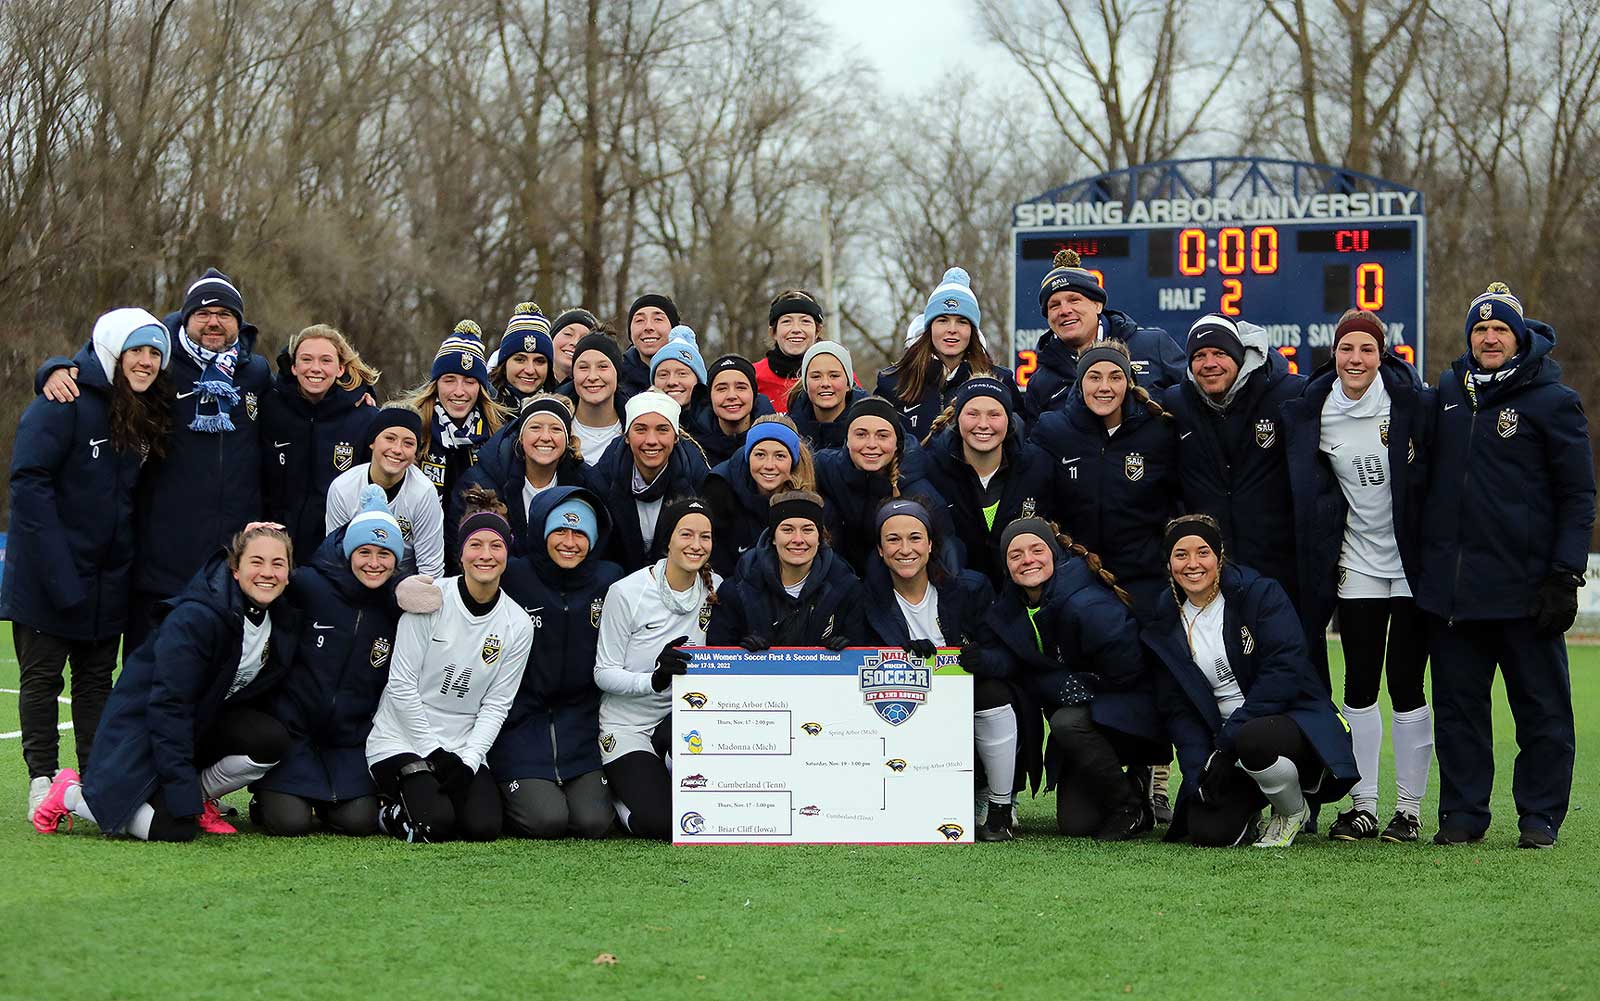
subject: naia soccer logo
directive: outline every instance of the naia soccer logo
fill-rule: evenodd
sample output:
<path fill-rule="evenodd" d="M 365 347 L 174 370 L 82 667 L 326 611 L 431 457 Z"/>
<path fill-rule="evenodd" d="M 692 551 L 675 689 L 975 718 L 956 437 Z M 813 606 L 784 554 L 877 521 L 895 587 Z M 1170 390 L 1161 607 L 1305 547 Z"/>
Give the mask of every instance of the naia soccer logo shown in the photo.
<path fill-rule="evenodd" d="M 925 666 L 908 660 L 905 650 L 893 649 L 879 651 L 866 657 L 865 663 L 859 670 L 859 684 L 865 701 L 884 720 L 896 727 L 908 720 L 927 699 L 931 684 L 932 672 Z"/>

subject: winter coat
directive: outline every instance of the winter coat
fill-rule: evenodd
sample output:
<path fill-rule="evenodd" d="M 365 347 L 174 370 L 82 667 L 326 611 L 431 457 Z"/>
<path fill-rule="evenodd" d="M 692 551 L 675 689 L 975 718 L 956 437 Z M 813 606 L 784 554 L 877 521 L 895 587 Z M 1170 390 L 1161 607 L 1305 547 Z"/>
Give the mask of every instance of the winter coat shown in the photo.
<path fill-rule="evenodd" d="M 1595 510 L 1595 477 L 1585 413 L 1579 394 L 1561 382 L 1561 370 L 1551 355 L 1556 332 L 1541 321 L 1528 320 L 1529 342 L 1515 368 L 1505 378 L 1474 386 L 1476 395 L 1466 392 L 1471 353 L 1459 357 L 1440 379 L 1421 550 L 1422 583 L 1416 601 L 1425 610 L 1449 620 L 1511 619 L 1530 616 L 1540 583 L 1554 573 L 1584 577 Z"/>
<path fill-rule="evenodd" d="M 1223 631 L 1228 661 L 1246 701 L 1225 720 L 1221 717 L 1210 682 L 1193 659 L 1177 602 L 1170 604 L 1162 618 L 1144 627 L 1139 638 L 1152 655 L 1156 698 L 1167 733 L 1175 748 L 1183 779 L 1176 806 L 1180 814 L 1186 810 L 1213 749 L 1236 758 L 1235 743 L 1240 726 L 1253 719 L 1282 714 L 1293 720 L 1331 773 L 1316 791 L 1319 802 L 1338 802 L 1359 778 L 1348 727 L 1337 713 L 1308 655 L 1300 622 L 1286 594 L 1277 582 L 1229 562 L 1221 567 L 1220 599 L 1225 602 Z M 1302 783 L 1311 788 L 1316 777 L 1301 775 Z M 1184 829 L 1180 819 L 1174 819 L 1177 834 Z"/>
<path fill-rule="evenodd" d="M 998 541 L 1008 523 L 1022 516 L 1053 517 L 1054 502 L 1050 495 L 1052 463 L 1048 454 L 1021 439 L 1014 423 L 1004 442 L 1001 466 L 995 475 L 1003 481 L 992 525 L 984 516 L 983 491 L 976 473 L 965 461 L 958 429 L 951 426 L 936 433 L 924 449 L 929 459 L 928 480 L 943 499 L 959 540 L 963 547 L 967 566 L 984 574 L 998 590 L 1007 582 L 1004 555 Z"/>
<path fill-rule="evenodd" d="M 958 390 L 972 377 L 971 366 L 964 360 L 947 380 L 942 363 L 935 359 L 930 363 L 919 398 L 912 400 L 901 399 L 899 387 L 901 373 L 898 365 L 878 371 L 875 394 L 887 400 L 897 408 L 907 437 L 921 440 L 926 437 L 933 422 L 946 407 L 951 404 Z M 988 376 L 1004 383 L 1011 395 L 1011 408 L 1014 413 L 1022 413 L 1024 397 L 1016 388 L 1012 370 L 996 365 Z"/>
<path fill-rule="evenodd" d="M 938 596 L 937 618 L 945 646 L 963 647 L 975 642 L 985 617 L 995 600 L 995 592 L 985 577 L 975 571 L 963 570 L 956 573 L 946 571 L 939 581 L 929 583 Z M 875 644 L 904 648 L 910 640 L 909 627 L 896 599 L 890 572 L 881 559 L 875 559 L 863 578 L 864 593 L 867 599 L 866 616 L 871 635 L 862 640 L 862 645 Z"/>
<path fill-rule="evenodd" d="M 852 646 L 864 644 L 870 634 L 865 615 L 865 595 L 860 582 L 841 559 L 826 545 L 820 545 L 799 598 L 791 598 L 783 588 L 779 570 L 779 558 L 769 536 L 739 561 L 735 576 L 722 582 L 707 630 L 707 646 L 734 646 L 751 633 L 763 637 L 773 647 L 824 645 L 830 638 L 843 635 Z"/>
<path fill-rule="evenodd" d="M 847 561 L 859 577 L 865 574 L 869 567 L 879 563 L 876 518 L 878 507 L 892 495 L 887 473 L 867 473 L 853 465 L 846 446 L 817 453 L 815 461 L 818 492 L 825 498 L 824 516 L 833 550 Z M 940 560 L 949 568 L 960 569 L 965 565 L 965 550 L 957 536 L 945 499 L 927 478 L 928 454 L 908 436 L 900 463 L 899 496 L 923 502 L 935 522 L 935 533 L 941 540 Z"/>
<path fill-rule="evenodd" d="M 348 390 L 335 385 L 315 404 L 301 394 L 297 381 L 289 371 L 287 354 L 279 358 L 280 371 L 271 393 L 266 396 L 262 425 L 262 450 L 265 464 L 262 471 L 263 507 L 265 518 L 286 526 L 298 554 L 315 554 L 325 537 L 324 524 L 328 487 L 337 476 L 363 461 L 360 453 L 371 451 L 365 436 L 376 409 L 358 404 L 369 389 L 364 385 Z"/>
<path fill-rule="evenodd" d="M 607 508 L 612 520 L 612 537 L 604 556 L 630 572 L 641 568 L 663 555 L 652 551 L 652 539 L 643 538 L 633 488 L 634 459 L 626 438 L 618 438 L 612 442 L 599 462 L 590 471 L 594 490 Z M 702 451 L 690 441 L 680 439 L 672 450 L 666 466 L 658 475 L 667 478 L 661 498 L 663 504 L 672 498 L 698 495 L 709 472 Z"/>
<path fill-rule="evenodd" d="M 643 359 L 636 347 L 630 347 L 624 353 L 617 373 L 619 392 L 625 391 L 628 396 L 634 395 L 651 387 L 650 362 Z"/>
<path fill-rule="evenodd" d="M 537 496 L 531 507 L 540 526 L 553 508 L 576 494 L 595 507 L 599 538 L 591 542 L 591 555 L 575 568 L 563 570 L 554 563 L 543 546 L 509 563 L 501 588 L 526 611 L 535 629 L 532 651 L 508 717 L 486 759 L 497 780 L 537 779 L 567 782 L 601 767 L 597 716 L 601 695 L 594 682 L 594 663 L 600 618 L 608 588 L 625 575 L 621 567 L 592 555 L 604 551 L 611 518 L 591 490 L 562 485 Z"/>
<path fill-rule="evenodd" d="M 1336 606 L 1340 558 L 1349 508 L 1328 456 L 1320 450 L 1323 405 L 1339 381 L 1331 360 L 1312 375 L 1302 396 L 1284 403 L 1282 410 L 1295 525 L 1299 608 L 1314 659 Z M 1413 368 L 1395 355 L 1384 354 L 1378 372 L 1391 403 L 1386 442 L 1396 543 L 1413 595 L 1420 580 L 1420 540 L 1427 486 L 1435 391 L 1425 386 Z"/>
<path fill-rule="evenodd" d="M 705 453 L 708 464 L 714 467 L 732 457 L 743 449 L 748 431 L 740 432 L 730 435 L 723 431 L 708 401 L 706 405 L 692 409 L 684 416 L 683 423 L 701 446 Z M 773 403 L 764 395 L 756 392 L 752 412 L 752 421 L 775 412 Z"/>
<path fill-rule="evenodd" d="M 784 355 L 778 347 L 773 347 L 762 357 L 756 360 L 753 366 L 756 372 L 756 391 L 768 399 L 777 414 L 788 413 L 788 393 L 799 378 L 799 369 L 804 357 Z M 779 362 L 775 369 L 773 361 L 774 356 L 779 356 Z"/>
<path fill-rule="evenodd" d="M 542 540 L 535 539 L 538 529 L 529 530 L 528 507 L 523 500 L 526 472 L 518 441 L 510 437 L 489 439 L 479 450 L 477 463 L 462 476 L 448 500 L 445 512 L 445 526 L 458 526 L 466 511 L 464 495 L 468 487 L 477 486 L 492 489 L 508 509 L 507 520 L 513 530 L 514 540 L 509 556 L 520 556 L 542 547 Z M 593 488 L 593 472 L 582 460 L 565 454 L 556 467 L 554 485 Z M 460 552 L 455 552 L 452 564 L 458 564 Z"/>
<path fill-rule="evenodd" d="M 1301 395 L 1306 378 L 1289 372 L 1287 359 L 1267 345 L 1264 331 L 1241 323 L 1247 354 L 1228 404 L 1219 412 L 1190 378 L 1167 390 L 1161 404 L 1175 417 L 1179 438 L 1179 465 L 1186 511 L 1209 513 L 1220 524 L 1226 557 L 1279 581 L 1292 596 L 1297 589 L 1296 539 L 1281 409 L 1284 403 Z"/>
<path fill-rule="evenodd" d="M 118 636 L 126 624 L 136 555 L 135 500 L 142 459 L 138 451 L 120 451 L 111 444 L 111 385 L 91 342 L 71 362 L 78 367 L 80 396 L 69 404 L 57 404 L 39 396 L 28 405 L 17 428 L 11 467 L 9 548 L 0 595 L 0 617 L 69 640 L 98 641 Z"/>
<path fill-rule="evenodd" d="M 1073 539 L 1101 557 L 1103 564 L 1135 598 L 1135 611 L 1144 619 L 1159 603 L 1170 602 L 1169 576 L 1162 541 L 1166 523 L 1181 511 L 1178 448 L 1178 433 L 1171 418 L 1155 416 L 1130 394 L 1123 402 L 1121 425 L 1109 435 L 1102 419 L 1094 414 L 1076 391 L 1063 409 L 1044 414 L 1032 429 L 1030 441 L 1053 457 L 1051 495 L 1060 525 Z"/>
<path fill-rule="evenodd" d="M 863 390 L 853 387 L 848 392 L 845 408 L 837 419 L 825 423 L 816 417 L 813 406 L 808 396 L 802 394 L 788 411 L 788 415 L 795 424 L 802 439 L 806 441 L 815 453 L 825 449 L 842 447 L 845 443 L 846 422 L 845 418 L 851 406 L 870 395 Z"/>
<path fill-rule="evenodd" d="M 365 743 L 388 677 L 389 662 L 400 614 L 393 594 L 398 575 L 379 588 L 367 588 L 355 576 L 342 550 L 346 529 L 340 528 L 323 542 L 308 564 L 295 569 L 285 599 L 301 613 L 301 631 L 294 661 L 267 711 L 286 726 L 293 742 L 282 760 L 252 788 L 298 796 L 316 802 L 335 803 L 377 793 L 365 757 Z"/>
<path fill-rule="evenodd" d="M 741 558 L 757 545 L 768 524 L 770 500 L 761 494 L 750 475 L 743 449 L 712 469 L 703 484 L 702 492 L 712 512 L 714 542 L 712 550 L 711 563 L 713 570 L 724 578 L 731 578 Z"/>
<path fill-rule="evenodd" d="M 1103 338 L 1122 340 L 1128 347 L 1135 381 L 1158 401 L 1166 389 L 1182 383 L 1187 366 L 1184 352 L 1180 344 L 1160 328 L 1141 327 L 1125 312 L 1107 308 L 1101 315 Z M 1077 382 L 1077 353 L 1067 346 L 1051 331 L 1047 330 L 1036 343 L 1037 367 L 1027 381 L 1022 414 L 1030 425 L 1045 413 L 1063 406 Z"/>
<path fill-rule="evenodd" d="M 234 383 L 240 398 L 228 411 L 234 430 L 214 434 L 190 429 L 204 395 L 194 388 L 204 371 L 180 345 L 181 314 L 174 312 L 163 318 L 175 348 L 168 372 L 175 393 L 165 457 L 148 462 L 140 477 L 136 506 L 137 552 L 133 587 L 152 594 L 168 596 L 180 593 L 216 547 L 226 544 L 239 530 L 262 515 L 262 408 L 271 389 L 272 375 L 268 360 L 252 353 L 258 332 L 254 324 L 241 323 Z M 75 364 L 64 358 L 51 358 L 38 371 L 36 390 L 55 369 Z M 209 415 L 219 404 L 207 401 L 203 406 Z"/>
<path fill-rule="evenodd" d="M 279 685 L 297 653 L 301 614 L 280 598 L 268 608 L 271 631 L 266 663 L 254 679 L 230 699 L 227 693 L 235 678 L 243 645 L 245 598 L 231 572 L 224 551 L 215 552 L 180 595 L 157 605 L 158 625 L 147 640 L 125 660 L 101 719 L 82 788 L 102 832 L 121 833 L 138 808 L 160 794 L 172 817 L 196 817 L 204 806 L 196 758 L 196 745 L 225 710 L 257 703 Z"/>

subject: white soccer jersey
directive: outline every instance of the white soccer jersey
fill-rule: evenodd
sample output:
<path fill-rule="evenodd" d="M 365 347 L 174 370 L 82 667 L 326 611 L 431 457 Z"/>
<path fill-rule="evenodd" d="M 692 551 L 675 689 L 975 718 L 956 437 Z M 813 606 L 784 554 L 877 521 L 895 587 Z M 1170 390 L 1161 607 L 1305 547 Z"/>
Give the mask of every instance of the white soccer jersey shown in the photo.
<path fill-rule="evenodd" d="M 704 599 L 686 613 L 673 612 L 662 600 L 652 565 L 619 580 L 608 589 L 600 621 L 595 664 L 595 683 L 603 693 L 598 717 L 602 732 L 613 726 L 627 728 L 655 725 L 671 710 L 670 691 L 657 693 L 651 687 L 651 677 L 659 654 L 669 640 L 688 635 L 687 646 L 704 645 L 711 606 Z M 721 578 L 713 575 L 712 592 L 721 584 Z"/>
<path fill-rule="evenodd" d="M 388 507 L 400 525 L 405 546 L 405 559 L 401 560 L 400 576 L 408 576 L 411 571 L 439 578 L 444 571 L 443 513 L 438 491 L 426 475 L 414 466 L 408 468 L 398 494 Z M 325 532 L 331 533 L 351 520 L 360 510 L 360 493 L 369 482 L 369 463 L 358 466 L 340 475 L 329 486 L 326 507 Z"/>
<path fill-rule="evenodd" d="M 1344 397 L 1341 385 L 1335 384 L 1323 408 L 1319 448 L 1328 458 L 1349 507 L 1338 566 L 1381 579 L 1403 579 L 1405 574 L 1395 537 L 1387 437 L 1392 405 L 1381 379 L 1376 379 L 1359 400 L 1352 403 Z"/>

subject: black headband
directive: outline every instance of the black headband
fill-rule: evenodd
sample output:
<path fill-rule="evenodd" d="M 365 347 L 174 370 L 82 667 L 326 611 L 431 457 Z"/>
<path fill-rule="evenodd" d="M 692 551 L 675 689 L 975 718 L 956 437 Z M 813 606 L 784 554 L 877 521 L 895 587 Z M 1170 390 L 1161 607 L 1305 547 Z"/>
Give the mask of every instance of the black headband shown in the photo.
<path fill-rule="evenodd" d="M 460 547 L 464 551 L 466 544 L 474 533 L 485 530 L 498 534 L 509 550 L 512 545 L 513 535 L 512 529 L 506 519 L 493 511 L 481 510 L 468 515 L 461 521 L 458 535 Z"/>
<path fill-rule="evenodd" d="M 574 417 L 572 410 L 563 397 L 545 396 L 532 398 L 524 403 L 516 419 L 515 435 L 520 436 L 523 428 L 530 417 L 538 413 L 548 413 L 558 417 L 561 421 L 567 434 L 571 434 L 571 427 Z"/>
<path fill-rule="evenodd" d="M 783 296 L 774 301 L 769 310 L 769 327 L 774 327 L 781 316 L 793 313 L 809 315 L 820 324 L 824 318 L 823 311 L 819 303 L 808 295 L 791 293 Z"/>
<path fill-rule="evenodd" d="M 820 528 L 823 523 L 823 509 L 816 495 L 800 491 L 776 494 L 769 508 L 769 527 L 775 529 L 784 521 L 791 518 L 798 518 L 810 520 Z"/>
<path fill-rule="evenodd" d="M 1085 375 L 1093 365 L 1102 362 L 1111 362 L 1121 369 L 1128 382 L 1134 382 L 1129 356 L 1115 349 L 1104 346 L 1094 346 L 1083 352 L 1077 359 L 1077 376 L 1080 387 Z"/>
<path fill-rule="evenodd" d="M 1189 536 L 1197 536 L 1207 544 L 1220 559 L 1223 554 L 1222 540 L 1219 529 L 1205 521 L 1194 519 L 1174 521 L 1168 527 L 1164 536 L 1165 551 L 1170 558 L 1173 549 L 1180 540 Z"/>
<path fill-rule="evenodd" d="M 410 431 L 417 440 L 421 441 L 422 419 L 418 413 L 408 408 L 393 406 L 378 410 L 369 427 L 367 438 L 369 446 L 384 429 L 398 428 Z"/>

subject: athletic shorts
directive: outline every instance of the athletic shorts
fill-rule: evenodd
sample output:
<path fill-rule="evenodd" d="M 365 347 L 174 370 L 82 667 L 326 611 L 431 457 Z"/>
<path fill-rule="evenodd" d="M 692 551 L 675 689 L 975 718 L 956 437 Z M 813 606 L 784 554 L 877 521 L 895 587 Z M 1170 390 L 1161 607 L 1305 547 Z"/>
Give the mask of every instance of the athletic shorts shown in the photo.
<path fill-rule="evenodd" d="M 1404 577 L 1388 579 L 1371 576 L 1349 568 L 1339 567 L 1337 598 L 1342 599 L 1372 599 L 1409 598 L 1413 596 L 1407 581 Z"/>
<path fill-rule="evenodd" d="M 668 716 L 664 715 L 661 719 L 646 725 L 610 725 L 601 720 L 599 737 L 602 765 L 608 765 L 627 754 L 641 750 L 652 755 L 657 753 L 651 737 L 659 725 L 667 724 Z"/>

